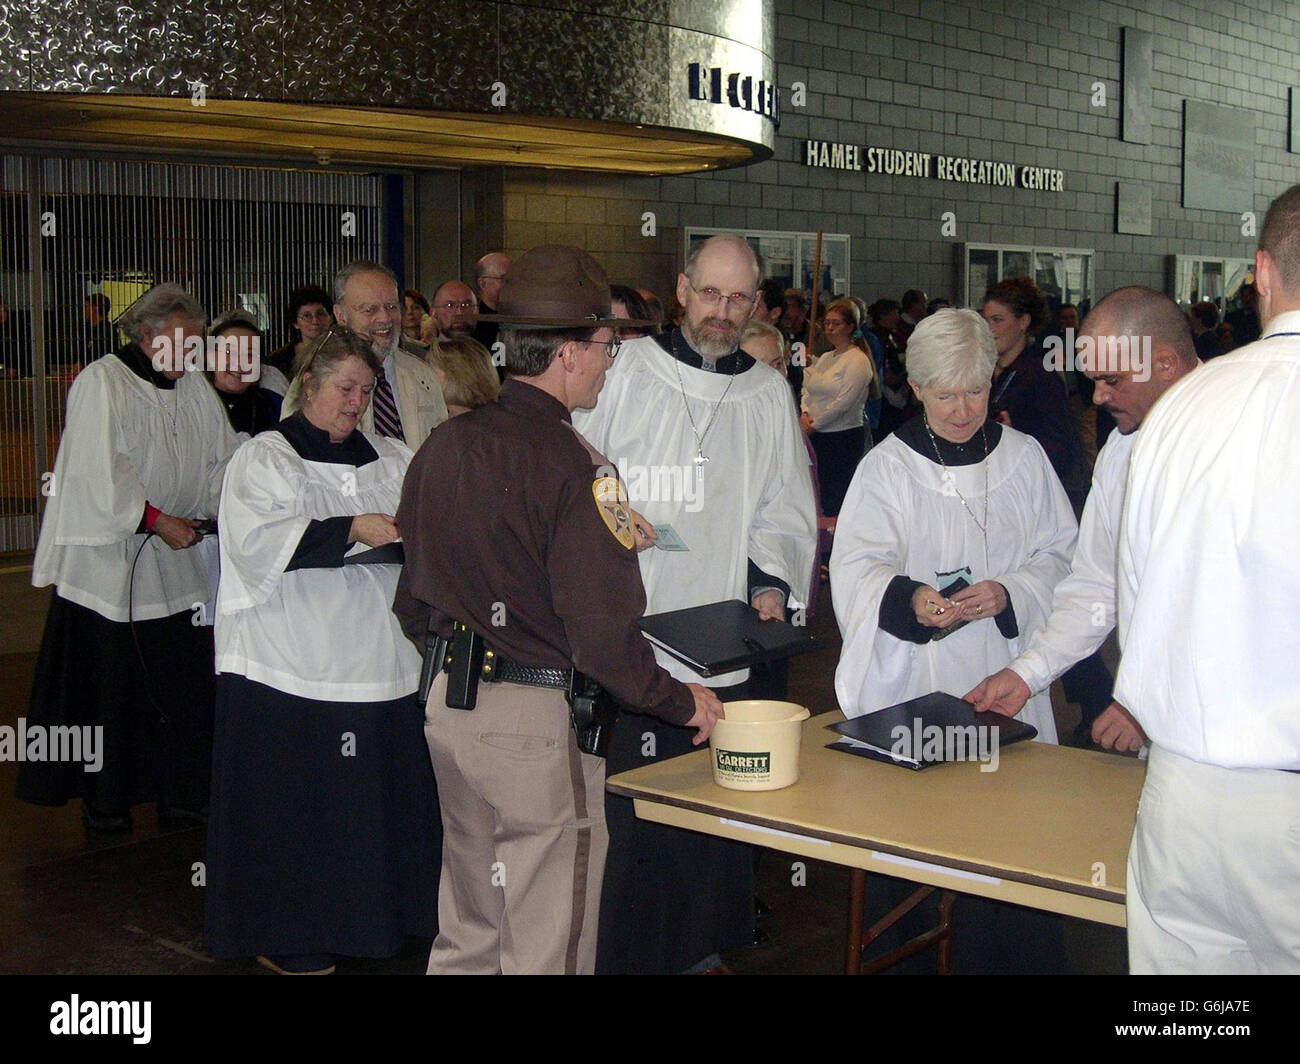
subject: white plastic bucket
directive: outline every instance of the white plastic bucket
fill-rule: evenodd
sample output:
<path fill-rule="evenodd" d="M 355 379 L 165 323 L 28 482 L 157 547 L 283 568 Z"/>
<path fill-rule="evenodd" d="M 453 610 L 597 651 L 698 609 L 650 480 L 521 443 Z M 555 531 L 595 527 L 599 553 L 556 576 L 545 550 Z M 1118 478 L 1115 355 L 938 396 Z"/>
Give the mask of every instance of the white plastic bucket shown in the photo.
<path fill-rule="evenodd" d="M 794 784 L 799 779 L 799 756 L 802 722 L 810 717 L 810 709 L 790 702 L 767 700 L 746 700 L 724 703 L 725 718 L 717 721 L 710 737 L 710 749 L 715 783 L 724 788 L 751 791 L 777 790 Z"/>

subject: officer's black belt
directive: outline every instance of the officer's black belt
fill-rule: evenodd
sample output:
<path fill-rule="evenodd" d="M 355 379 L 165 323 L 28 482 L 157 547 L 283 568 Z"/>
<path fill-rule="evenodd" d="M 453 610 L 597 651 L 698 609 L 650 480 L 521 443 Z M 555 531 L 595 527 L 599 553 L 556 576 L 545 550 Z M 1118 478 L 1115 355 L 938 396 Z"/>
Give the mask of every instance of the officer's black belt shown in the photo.
<path fill-rule="evenodd" d="M 574 669 L 522 664 L 504 656 L 500 652 L 487 647 L 482 639 L 466 626 L 456 622 L 444 662 L 444 671 L 450 672 L 455 669 L 458 662 L 467 659 L 470 667 L 479 680 L 490 682 L 504 682 L 530 686 L 568 690 L 573 677 Z"/>
<path fill-rule="evenodd" d="M 484 679 L 490 681 L 512 683 L 523 685 L 568 690 L 572 678 L 573 670 L 519 664 L 490 650 L 485 653 L 482 669 Z"/>
<path fill-rule="evenodd" d="M 452 709 L 473 710 L 476 706 L 479 681 L 512 683 L 564 691 L 578 748 L 582 753 L 605 757 L 618 711 L 613 699 L 597 682 L 575 669 L 520 664 L 487 647 L 483 638 L 465 624 L 456 621 L 450 639 L 437 635 L 431 623 L 427 630 L 424 663 L 417 696 L 422 705 L 426 703 L 433 676 L 439 671 L 447 674 L 445 704 Z"/>
<path fill-rule="evenodd" d="M 576 674 L 573 669 L 520 664 L 487 647 L 484 639 L 462 622 L 454 622 L 451 639 L 436 638 L 426 649 L 425 665 L 420 690 L 425 695 L 434 673 L 440 671 L 448 675 L 446 703 L 450 708 L 474 709 L 479 681 L 504 682 L 561 690 L 567 693 L 573 689 Z"/>

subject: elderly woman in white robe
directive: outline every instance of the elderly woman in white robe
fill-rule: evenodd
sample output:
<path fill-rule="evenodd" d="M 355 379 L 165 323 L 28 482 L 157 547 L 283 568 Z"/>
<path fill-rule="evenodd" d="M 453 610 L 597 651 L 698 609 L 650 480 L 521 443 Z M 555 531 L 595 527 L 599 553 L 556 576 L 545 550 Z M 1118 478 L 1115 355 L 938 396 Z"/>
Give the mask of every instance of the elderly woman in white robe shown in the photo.
<path fill-rule="evenodd" d="M 856 717 L 935 690 L 959 695 L 1012 660 L 1049 615 L 1053 590 L 1068 570 L 1078 528 L 1068 500 L 1040 445 L 1026 434 L 985 420 L 996 354 L 993 337 L 980 316 L 969 310 L 943 310 L 923 320 L 908 342 L 908 379 L 924 410 L 866 456 L 853 477 L 837 527 L 830 567 L 834 607 L 844 644 L 836 675 L 836 692 L 844 714 Z M 1027 703 L 1021 718 L 1038 729 L 1040 741 L 1057 741 L 1049 697 L 1045 692 Z"/>
<path fill-rule="evenodd" d="M 830 566 L 833 603 L 844 641 L 836 676 L 836 695 L 846 716 L 860 716 L 935 690 L 960 695 L 990 673 L 1004 667 L 1047 619 L 1054 587 L 1067 572 L 1078 529 L 1066 495 L 1041 446 L 1026 434 L 985 420 L 996 354 L 992 333 L 978 314 L 968 310 L 942 310 L 922 320 L 908 341 L 907 366 L 910 383 L 924 410 L 868 453 L 855 473 L 839 517 Z M 954 972 L 1035 974 L 1062 971 L 1066 965 L 1063 928 L 1058 916 L 962 895 L 955 908 L 952 957 Z M 1046 693 L 1026 704 L 1022 718 L 1037 728 L 1039 741 L 1056 742 L 1056 730 Z M 870 909 L 884 911 L 904 900 L 911 887 L 869 876 Z M 906 936 L 923 931 L 921 908 L 902 920 L 894 932 Z"/>
<path fill-rule="evenodd" d="M 206 606 L 216 565 L 216 543 L 199 525 L 215 516 L 225 464 L 238 442 L 219 401 L 197 368 L 187 370 L 186 353 L 201 342 L 207 312 L 193 297 L 174 284 L 160 284 L 142 296 L 118 321 L 130 342 L 90 363 L 74 380 L 33 566 L 32 584 L 55 587 L 35 672 L 28 725 L 102 729 L 99 771 L 68 761 L 26 761 L 19 770 L 18 797 L 37 804 L 62 806 L 70 797 L 82 797 L 82 822 L 92 832 L 131 831 L 133 805 L 155 801 L 163 827 L 200 824 L 208 795 L 213 703 L 212 631 Z"/>
<path fill-rule="evenodd" d="M 217 957 L 254 956 L 277 973 L 330 973 L 337 956 L 384 957 L 398 953 L 408 936 L 431 938 L 434 931 L 441 831 L 432 773 L 423 741 L 423 715 L 414 698 L 421 659 L 390 610 L 402 559 L 394 517 L 411 452 L 402 442 L 359 430 L 380 365 L 367 342 L 338 325 L 318 342 L 293 383 L 302 407 L 239 448 L 230 463 L 222 493 L 221 570 L 216 626 L 217 705 L 207 871 L 206 944 Z"/>

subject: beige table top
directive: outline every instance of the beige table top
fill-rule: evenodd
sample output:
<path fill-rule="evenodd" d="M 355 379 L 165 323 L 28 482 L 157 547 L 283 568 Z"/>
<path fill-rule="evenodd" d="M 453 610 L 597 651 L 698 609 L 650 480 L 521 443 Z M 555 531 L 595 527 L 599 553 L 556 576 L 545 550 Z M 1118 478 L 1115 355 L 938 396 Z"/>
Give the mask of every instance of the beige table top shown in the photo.
<path fill-rule="evenodd" d="M 981 772 L 978 762 L 950 763 L 918 772 L 824 748 L 840 736 L 827 726 L 844 718 L 836 711 L 804 722 L 799 783 L 775 792 L 743 792 L 714 785 L 708 749 L 616 775 L 607 782 L 611 792 L 632 797 L 642 818 L 940 887 L 1019 903 L 1117 926 L 1124 926 L 1124 876 L 1145 765 L 1135 759 L 1032 742 L 1002 748 L 997 771 Z"/>

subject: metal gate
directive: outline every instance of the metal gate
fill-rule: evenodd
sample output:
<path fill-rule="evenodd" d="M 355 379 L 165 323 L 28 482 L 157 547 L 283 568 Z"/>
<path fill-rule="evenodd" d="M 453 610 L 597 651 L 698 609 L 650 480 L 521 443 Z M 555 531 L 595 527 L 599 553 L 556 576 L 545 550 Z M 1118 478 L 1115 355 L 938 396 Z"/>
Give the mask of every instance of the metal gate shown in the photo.
<path fill-rule="evenodd" d="M 334 271 L 358 257 L 382 259 L 381 213 L 384 178 L 373 174 L 323 173 L 131 160 L 60 158 L 13 154 L 0 156 L 0 553 L 33 549 L 46 484 L 62 429 L 68 388 L 80 367 L 105 353 L 104 330 L 94 328 L 89 317 L 107 301 L 109 320 L 114 322 L 151 285 L 175 281 L 196 296 L 213 317 L 237 305 L 257 314 L 272 348 L 289 341 L 286 305 L 293 288 L 311 282 L 327 288 Z"/>

